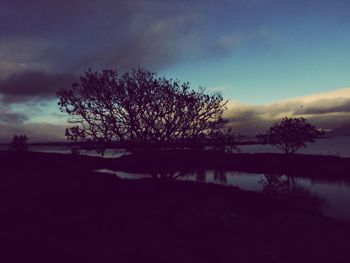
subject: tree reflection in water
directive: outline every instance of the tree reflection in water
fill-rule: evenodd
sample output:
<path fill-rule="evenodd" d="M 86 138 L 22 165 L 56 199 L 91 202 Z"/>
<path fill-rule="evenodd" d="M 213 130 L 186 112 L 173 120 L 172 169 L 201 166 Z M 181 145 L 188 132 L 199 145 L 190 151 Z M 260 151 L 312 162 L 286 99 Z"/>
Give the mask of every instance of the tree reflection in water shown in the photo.
<path fill-rule="evenodd" d="M 319 211 L 323 206 L 327 205 L 327 202 L 316 194 L 312 193 L 307 189 L 296 182 L 295 177 L 287 175 L 269 174 L 265 174 L 260 180 L 259 182 L 262 186 L 262 192 L 268 195 L 287 200 L 296 204 L 302 208 L 311 209 Z"/>
<path fill-rule="evenodd" d="M 227 176 L 224 170 L 214 170 L 212 180 L 210 177 L 212 176 L 208 175 L 208 171 L 204 170 L 196 170 L 194 173 L 195 177 L 195 181 L 202 182 L 214 182 L 219 184 L 226 185 L 227 183 Z"/>
<path fill-rule="evenodd" d="M 271 195 L 278 196 L 295 193 L 300 186 L 298 187 L 295 181 L 294 177 L 284 175 L 272 174 L 265 174 L 264 176 L 259 182 L 263 187 L 262 191 L 267 194 Z"/>
<path fill-rule="evenodd" d="M 161 172 L 155 172 L 150 174 L 154 179 L 169 180 L 174 180 L 184 176 L 184 173 L 180 171 L 163 171 Z"/>
<path fill-rule="evenodd" d="M 326 201 L 308 190 L 307 188 L 303 187 L 298 179 L 289 175 L 269 174 L 265 174 L 257 181 L 253 180 L 248 182 L 251 184 L 262 185 L 261 191 L 265 194 L 275 198 L 279 198 L 286 202 L 285 204 L 294 206 L 301 209 L 312 211 L 319 211 L 326 205 L 328 205 Z M 235 180 L 242 176 L 250 176 L 248 175 L 242 175 L 232 178 L 228 178 L 229 175 L 223 170 L 217 170 L 211 171 L 203 170 L 186 171 L 177 171 L 179 170 L 156 172 L 150 175 L 154 178 L 164 180 L 174 180 L 178 179 L 189 180 L 193 180 L 199 182 L 213 182 L 224 185 L 233 185 L 245 189 L 245 185 L 247 182 L 239 182 L 242 180 Z M 257 186 L 256 191 L 261 190 Z"/>
<path fill-rule="evenodd" d="M 227 182 L 227 177 L 224 171 L 222 170 L 215 170 L 214 173 L 214 177 L 213 177 L 215 182 L 217 182 L 221 184 L 225 184 L 226 186 Z"/>
<path fill-rule="evenodd" d="M 197 170 L 195 174 L 196 178 L 196 181 L 202 182 L 206 182 L 206 171 L 204 170 Z"/>

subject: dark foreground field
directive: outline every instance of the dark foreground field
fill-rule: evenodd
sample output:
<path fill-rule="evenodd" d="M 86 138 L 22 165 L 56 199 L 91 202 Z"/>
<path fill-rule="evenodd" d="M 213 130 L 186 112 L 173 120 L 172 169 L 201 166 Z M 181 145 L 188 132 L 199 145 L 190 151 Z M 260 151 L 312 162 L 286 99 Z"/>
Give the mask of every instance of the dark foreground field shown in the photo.
<path fill-rule="evenodd" d="M 0 200 L 0 222 L 1 258 L 6 262 L 114 262 L 350 262 L 350 223 L 323 217 L 318 211 L 317 203 L 289 198 L 276 198 L 231 187 L 179 181 L 145 180 L 122 180 L 113 175 L 93 173 L 91 170 L 110 163 L 99 158 L 27 153 L 19 154 L 1 153 Z"/>

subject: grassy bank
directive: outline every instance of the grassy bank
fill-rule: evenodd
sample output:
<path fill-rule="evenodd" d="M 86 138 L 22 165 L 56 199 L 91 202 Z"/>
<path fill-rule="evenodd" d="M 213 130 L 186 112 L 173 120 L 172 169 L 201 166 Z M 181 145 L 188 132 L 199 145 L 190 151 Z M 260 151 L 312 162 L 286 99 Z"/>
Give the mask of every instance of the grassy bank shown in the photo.
<path fill-rule="evenodd" d="M 276 154 L 268 153 L 246 154 L 226 154 L 221 152 L 207 151 L 206 152 L 184 151 L 169 151 L 155 152 L 146 154 L 142 153 L 123 156 L 117 159 L 114 165 L 120 170 L 132 172 L 153 172 L 166 171 L 170 169 L 181 170 L 186 171 L 196 169 L 219 169 L 271 174 L 286 174 L 296 176 L 305 177 L 326 178 L 330 179 L 334 178 L 349 178 L 350 162 L 350 158 L 344 158 L 333 156 L 296 154 Z"/>
<path fill-rule="evenodd" d="M 350 179 L 350 158 L 343 158 L 334 156 L 294 154 L 289 155 L 283 154 L 262 153 L 254 154 L 226 154 L 221 152 L 211 151 L 198 151 L 174 150 L 172 151 L 163 151 L 132 154 L 113 159 L 97 157 L 48 153 L 28 152 L 20 153 L 0 151 L 0 158 L 3 170 L 10 170 L 14 167 L 26 170 L 36 169 L 49 170 L 63 170 L 62 173 L 66 170 L 71 171 L 90 171 L 103 168 L 130 172 L 147 173 L 200 170 L 208 169 L 229 170 L 258 173 L 273 174 L 286 174 L 294 176 L 334 179 Z"/>
<path fill-rule="evenodd" d="M 90 171 L 101 165 L 101 158 L 47 154 L 27 154 L 17 155 L 15 163 L 8 163 L 16 157 L 1 152 L 3 170 L 0 177 L 0 200 L 1 214 L 0 236 L 2 243 L 2 258 L 10 258 L 15 261 L 60 262 L 66 261 L 107 262 L 281 262 L 348 262 L 350 255 L 350 223 L 323 217 L 315 204 L 286 198 L 276 198 L 231 187 L 179 181 L 143 180 L 123 180 L 111 175 L 94 173 Z"/>

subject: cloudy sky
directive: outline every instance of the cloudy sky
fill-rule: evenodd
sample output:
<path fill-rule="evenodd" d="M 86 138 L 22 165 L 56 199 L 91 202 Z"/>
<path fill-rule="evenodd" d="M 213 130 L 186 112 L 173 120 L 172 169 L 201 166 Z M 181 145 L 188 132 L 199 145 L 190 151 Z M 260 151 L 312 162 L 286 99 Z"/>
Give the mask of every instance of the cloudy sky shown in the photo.
<path fill-rule="evenodd" d="M 143 66 L 168 77 L 190 82 L 193 89 L 202 86 L 214 91 L 219 91 L 231 102 L 227 115 L 238 130 L 245 133 L 255 133 L 261 131 L 283 116 L 303 115 L 318 126 L 331 129 L 350 122 L 350 2 L 346 0 L 232 0 L 211 1 L 121 0 L 59 0 L 0 0 L 0 141 L 8 141 L 14 133 L 25 133 L 33 140 L 52 140 L 63 139 L 66 116 L 59 113 L 55 93 L 58 88 L 70 86 L 84 70 L 110 68 L 125 71 L 138 66 Z"/>

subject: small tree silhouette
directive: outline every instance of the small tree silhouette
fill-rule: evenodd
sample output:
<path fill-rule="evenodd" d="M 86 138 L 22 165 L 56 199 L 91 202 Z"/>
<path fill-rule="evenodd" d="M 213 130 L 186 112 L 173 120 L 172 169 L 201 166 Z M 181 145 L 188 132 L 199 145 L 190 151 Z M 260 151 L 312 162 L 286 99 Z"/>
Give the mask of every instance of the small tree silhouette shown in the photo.
<path fill-rule="evenodd" d="M 240 148 L 237 145 L 239 141 L 244 137 L 240 134 L 235 133 L 231 127 L 228 128 L 215 131 L 209 136 L 209 138 L 211 142 L 211 148 L 218 151 L 232 153 L 236 151 L 236 152 L 240 152 Z"/>
<path fill-rule="evenodd" d="M 306 147 L 306 142 L 314 142 L 316 138 L 324 134 L 324 131 L 316 129 L 312 124 L 307 123 L 306 119 L 302 118 L 291 118 L 285 117 L 279 122 L 274 124 L 265 134 L 261 134 L 257 135 L 258 140 L 260 143 L 273 145 L 284 151 L 285 153 L 290 154 L 295 152 L 302 147 Z"/>
<path fill-rule="evenodd" d="M 24 152 L 22 151 L 27 151 L 28 147 L 27 143 L 26 143 L 28 139 L 26 135 L 14 135 L 14 136 L 11 143 L 10 144 L 10 149 L 14 150 L 15 151 Z"/>

